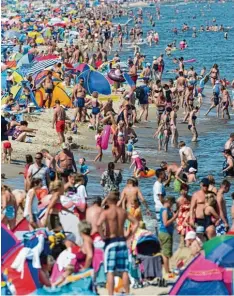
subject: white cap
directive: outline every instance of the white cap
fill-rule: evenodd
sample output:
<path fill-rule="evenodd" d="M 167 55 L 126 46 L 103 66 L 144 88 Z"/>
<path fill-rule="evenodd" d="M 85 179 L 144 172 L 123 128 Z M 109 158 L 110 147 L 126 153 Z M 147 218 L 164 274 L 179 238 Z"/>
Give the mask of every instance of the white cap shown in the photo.
<path fill-rule="evenodd" d="M 155 60 L 158 58 L 155 56 L 152 58 Z"/>
<path fill-rule="evenodd" d="M 192 231 L 189 231 L 186 235 L 185 240 L 194 239 L 196 239 L 196 232 Z"/>
<path fill-rule="evenodd" d="M 137 151 L 133 151 L 132 154 L 132 158 L 135 159 L 133 158 L 138 158 L 139 156 L 138 152 Z"/>
<path fill-rule="evenodd" d="M 190 169 L 189 167 L 189 173 L 193 173 L 197 171 L 195 168 L 191 167 Z"/>

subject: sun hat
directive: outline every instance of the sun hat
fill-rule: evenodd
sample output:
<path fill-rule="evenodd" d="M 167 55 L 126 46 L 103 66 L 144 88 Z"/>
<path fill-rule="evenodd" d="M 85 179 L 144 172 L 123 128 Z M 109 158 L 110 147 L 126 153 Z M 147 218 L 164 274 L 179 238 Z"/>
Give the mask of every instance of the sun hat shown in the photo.
<path fill-rule="evenodd" d="M 185 237 L 185 240 L 194 239 L 196 239 L 196 232 L 193 231 L 189 231 L 189 233 L 188 231 Z"/>

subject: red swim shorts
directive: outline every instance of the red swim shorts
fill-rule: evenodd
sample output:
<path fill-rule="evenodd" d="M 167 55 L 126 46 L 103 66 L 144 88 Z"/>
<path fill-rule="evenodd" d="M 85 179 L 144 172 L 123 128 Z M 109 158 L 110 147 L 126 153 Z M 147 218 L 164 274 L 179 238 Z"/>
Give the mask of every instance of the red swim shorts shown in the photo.
<path fill-rule="evenodd" d="M 11 143 L 10 142 L 7 142 L 3 143 L 3 148 L 6 149 L 10 149 L 11 147 Z"/>
<path fill-rule="evenodd" d="M 57 121 L 56 124 L 56 132 L 64 132 L 65 130 L 65 121 L 63 120 L 59 120 L 61 121 Z"/>

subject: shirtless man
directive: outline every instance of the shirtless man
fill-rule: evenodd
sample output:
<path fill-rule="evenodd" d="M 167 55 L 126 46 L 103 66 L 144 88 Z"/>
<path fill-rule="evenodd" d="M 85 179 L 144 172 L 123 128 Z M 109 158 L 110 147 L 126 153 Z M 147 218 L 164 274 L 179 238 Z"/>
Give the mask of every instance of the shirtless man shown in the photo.
<path fill-rule="evenodd" d="M 226 234 L 223 232 L 219 233 L 220 232 L 220 228 L 224 227 L 226 229 L 223 231 L 227 232 L 229 228 L 227 214 L 226 202 L 224 196 L 224 194 L 229 192 L 230 188 L 231 185 L 229 181 L 225 180 L 222 181 L 220 188 L 217 193 L 217 198 L 218 212 L 221 219 L 221 221 L 219 225 L 217 226 L 216 231 L 218 234 Z"/>
<path fill-rule="evenodd" d="M 101 198 L 97 198 L 91 206 L 87 208 L 86 213 L 86 221 L 90 223 L 92 227 L 91 236 L 93 238 L 95 238 L 96 235 L 100 235 L 99 232 L 100 230 L 97 225 L 97 222 L 103 210 L 101 207 L 102 200 Z M 101 234 L 103 237 L 103 232 Z"/>
<path fill-rule="evenodd" d="M 67 178 L 70 174 L 71 173 L 75 171 L 76 173 L 77 171 L 77 169 L 73 153 L 70 151 L 68 145 L 65 143 L 63 143 L 61 147 L 62 149 L 62 151 L 58 153 L 55 157 L 56 163 L 56 168 L 59 173 L 61 173 L 61 175 L 64 180 L 64 182 L 67 182 Z"/>
<path fill-rule="evenodd" d="M 44 160 L 45 164 L 49 169 L 50 180 L 53 181 L 55 180 L 56 174 L 56 167 L 55 158 L 51 155 L 47 149 L 42 149 L 41 152 L 43 155 Z"/>
<path fill-rule="evenodd" d="M 128 73 L 132 79 L 135 84 L 136 84 L 137 80 L 137 69 L 133 62 L 133 61 L 130 60 L 129 63 L 129 71 Z"/>
<path fill-rule="evenodd" d="M 226 89 L 223 89 L 222 92 L 222 98 L 221 103 L 220 101 L 221 107 L 222 119 L 224 119 L 224 112 L 225 112 L 229 120 L 230 118 L 230 116 L 228 108 L 229 108 L 229 103 L 231 106 L 231 101 L 229 93 Z"/>
<path fill-rule="evenodd" d="M 179 74 L 179 76 L 177 80 L 177 85 L 178 99 L 177 103 L 181 105 L 182 108 L 184 103 L 184 98 L 186 86 L 186 78 L 184 76 L 182 71 L 180 71 Z"/>
<path fill-rule="evenodd" d="M 42 107 L 45 107 L 45 105 L 48 99 L 48 108 L 52 107 L 51 106 L 52 98 L 54 87 L 53 81 L 52 78 L 52 72 L 50 71 L 48 71 L 47 75 L 43 83 L 43 86 L 45 90 L 45 98 L 44 98 Z"/>
<path fill-rule="evenodd" d="M 140 206 L 139 200 L 145 205 L 147 212 L 148 215 L 151 215 L 149 208 L 138 186 L 138 182 L 134 177 L 127 179 L 127 184 L 123 190 L 121 194 L 121 196 L 120 200 L 117 205 L 119 206 L 123 205 L 121 206 L 128 211 L 131 215 L 139 221 L 143 220 L 141 211 Z"/>
<path fill-rule="evenodd" d="M 59 141 L 59 145 L 60 145 L 64 142 L 65 142 L 64 132 L 65 130 L 65 124 L 66 114 L 64 108 L 60 106 L 60 102 L 61 101 L 57 100 L 55 102 L 54 116 L 53 117 L 52 126 L 53 130 L 55 125 L 56 127 L 56 131 L 58 135 Z"/>
<path fill-rule="evenodd" d="M 86 91 L 84 87 L 83 88 L 84 83 L 84 79 L 82 78 L 80 78 L 79 83 L 74 87 L 72 95 L 72 98 L 74 102 L 75 110 L 74 119 L 78 118 L 77 119 L 77 121 L 81 121 L 83 116 L 85 104 Z"/>
<path fill-rule="evenodd" d="M 180 168 L 176 163 L 174 163 L 170 165 L 168 165 L 168 163 L 163 161 L 160 166 L 167 174 L 167 179 L 165 183 L 164 182 L 164 186 L 169 186 L 172 178 L 173 177 L 177 176 L 176 175 L 176 174 Z"/>
<path fill-rule="evenodd" d="M 113 100 L 109 98 L 107 102 L 103 104 L 103 106 L 101 110 L 102 113 L 102 111 L 104 112 L 104 116 L 107 116 L 108 111 L 109 112 L 113 112 L 111 113 L 116 114 L 113 108 Z"/>
<path fill-rule="evenodd" d="M 79 59 L 80 53 L 78 45 L 75 46 L 75 51 L 73 52 L 72 59 L 72 64 L 79 63 Z"/>
<path fill-rule="evenodd" d="M 101 227 L 104 223 L 106 230 L 106 234 L 103 238 L 105 241 L 105 254 L 104 256 L 105 260 L 104 264 L 107 277 L 108 295 L 114 295 L 114 277 L 116 271 L 122 273 L 122 277 L 124 289 L 126 294 L 129 294 L 129 275 L 128 277 L 129 265 L 128 250 L 126 241 L 133 235 L 134 235 L 138 227 L 138 221 L 134 218 L 122 208 L 116 205 L 119 199 L 119 195 L 118 192 L 110 192 L 108 197 L 106 201 L 106 209 L 101 213 L 96 226 Z M 132 231 L 130 235 L 125 237 L 124 234 L 124 226 L 125 220 L 129 220 L 132 224 Z"/>
<path fill-rule="evenodd" d="M 201 187 L 201 189 L 195 192 L 192 197 L 191 201 L 190 212 L 190 226 L 191 224 L 194 228 L 195 225 L 199 226 L 203 226 L 205 228 L 204 212 L 205 206 L 206 195 L 208 192 L 209 185 L 210 183 L 208 178 L 203 178 L 200 185 Z"/>

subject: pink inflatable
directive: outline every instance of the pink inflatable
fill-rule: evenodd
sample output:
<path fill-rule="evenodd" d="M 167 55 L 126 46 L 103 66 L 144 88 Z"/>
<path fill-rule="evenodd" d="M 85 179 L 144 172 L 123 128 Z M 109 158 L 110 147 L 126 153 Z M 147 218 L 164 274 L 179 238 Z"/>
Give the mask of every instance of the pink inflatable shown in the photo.
<path fill-rule="evenodd" d="M 196 62 L 196 59 L 192 59 L 184 61 L 184 63 L 191 63 Z"/>
<path fill-rule="evenodd" d="M 103 150 L 106 150 L 108 147 L 109 139 L 111 131 L 111 127 L 110 125 L 106 125 L 104 128 L 102 138 L 101 146 Z"/>

